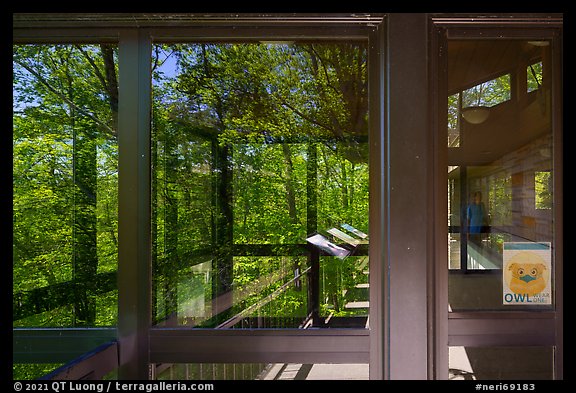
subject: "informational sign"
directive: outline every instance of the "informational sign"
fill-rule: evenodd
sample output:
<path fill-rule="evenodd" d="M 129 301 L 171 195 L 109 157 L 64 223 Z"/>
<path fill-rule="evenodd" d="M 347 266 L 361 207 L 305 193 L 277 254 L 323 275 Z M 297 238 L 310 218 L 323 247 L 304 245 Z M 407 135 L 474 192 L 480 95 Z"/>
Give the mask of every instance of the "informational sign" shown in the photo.
<path fill-rule="evenodd" d="M 344 223 L 345 224 L 341 224 L 341 227 L 349 231 L 359 237 L 363 239 L 367 239 L 368 237 L 369 236 L 365 233 L 355 228 L 348 224 Z"/>
<path fill-rule="evenodd" d="M 335 256 L 342 259 L 350 255 L 351 251 L 335 244 L 330 241 L 325 237 L 320 234 L 316 234 L 305 239 L 310 243 L 316 246 L 328 254 Z"/>
<path fill-rule="evenodd" d="M 550 305 L 552 302 L 551 279 L 552 274 L 551 255 L 551 243 L 547 242 L 508 242 L 503 244 L 503 267 L 502 271 L 503 277 L 503 305 Z"/>
<path fill-rule="evenodd" d="M 339 239 L 353 246 L 356 246 L 360 244 L 360 240 L 356 239 L 349 235 L 341 231 L 336 228 L 332 228 L 327 230 L 327 232 Z"/>

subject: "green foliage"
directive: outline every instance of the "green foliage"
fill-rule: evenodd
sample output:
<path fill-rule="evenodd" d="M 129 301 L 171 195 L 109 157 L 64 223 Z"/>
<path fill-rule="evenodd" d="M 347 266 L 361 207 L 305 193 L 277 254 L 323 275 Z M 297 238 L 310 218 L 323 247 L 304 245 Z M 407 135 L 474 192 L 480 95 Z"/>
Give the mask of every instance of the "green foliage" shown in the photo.
<path fill-rule="evenodd" d="M 239 245 L 249 254 L 260 246 L 303 246 L 314 222 L 318 231 L 346 222 L 366 232 L 368 228 L 368 131 L 366 48 L 361 43 L 288 45 L 234 44 L 155 45 L 153 49 L 152 167 L 151 192 L 154 323 L 177 318 L 178 323 L 213 327 L 235 314 L 257 306 L 249 316 L 306 318 L 308 300 L 306 274 L 296 280 L 294 274 L 307 268 L 307 258 L 272 250 L 271 256 L 236 256 Z M 118 265 L 118 152 L 117 141 L 118 91 L 116 47 L 103 45 L 18 45 L 13 48 L 13 152 L 13 255 L 14 326 L 30 327 L 63 326 L 114 326 L 117 320 L 117 289 L 112 281 Z M 325 307 L 343 311 L 343 292 L 357 282 L 349 261 L 335 261 L 322 265 Z M 215 317 L 218 304 L 232 290 L 232 304 Z M 310 157 L 310 145 L 318 154 Z M 311 174 L 316 180 L 310 185 Z"/>
<path fill-rule="evenodd" d="M 12 373 L 13 373 L 12 380 L 33 380 L 43 376 L 44 375 L 51 372 L 64 364 L 54 364 L 47 363 L 43 364 L 14 364 Z"/>
<path fill-rule="evenodd" d="M 13 56 L 14 74 L 13 155 L 13 289 L 16 299 L 29 299 L 25 304 L 15 303 L 15 315 L 29 315 L 13 323 L 18 326 L 71 326 L 82 325 L 99 326 L 115 324 L 116 303 L 114 292 L 105 301 L 94 293 L 99 289 L 91 286 L 97 272 L 114 272 L 117 268 L 117 171 L 116 124 L 117 98 L 112 81 L 114 71 L 114 48 L 106 45 L 23 45 L 14 47 Z M 30 303 L 38 290 L 50 290 L 54 297 L 49 307 L 40 300 Z M 36 310 L 47 310 L 33 315 Z M 72 281 L 75 286 L 65 285 Z"/>
<path fill-rule="evenodd" d="M 220 296 L 232 289 L 241 299 L 234 305 L 232 314 L 260 302 L 279 288 L 286 280 L 279 277 L 264 286 L 273 274 L 266 271 L 275 267 L 275 258 L 245 260 L 231 255 L 234 245 L 256 246 L 260 245 L 301 244 L 308 235 L 309 205 L 307 176 L 312 164 L 317 177 L 315 212 L 319 231 L 346 222 L 368 232 L 368 196 L 366 54 L 364 46 L 355 44 L 274 45 L 252 44 L 197 44 L 193 45 L 157 45 L 154 50 L 153 175 L 154 254 L 156 282 L 157 318 L 168 319 L 185 301 L 171 289 L 179 279 L 173 274 L 175 267 L 194 266 L 193 255 L 204 252 L 207 258 L 213 258 L 210 279 L 204 282 L 205 290 L 195 295 L 207 299 Z M 305 315 L 305 300 L 300 291 L 292 297 L 287 289 L 285 294 L 274 299 L 267 315 L 289 315 L 292 310 Z M 340 279 L 347 269 L 339 268 L 338 273 L 330 274 L 328 292 L 335 293 L 354 282 Z M 318 156 L 312 163 L 307 156 L 310 142 L 318 146 Z M 294 272 L 290 269 L 282 275 L 290 279 Z"/>
<path fill-rule="evenodd" d="M 542 61 L 532 64 L 527 67 L 527 91 L 529 92 L 538 90 L 541 86 L 543 81 L 543 76 Z"/>
<path fill-rule="evenodd" d="M 475 106 L 473 105 L 493 106 L 503 102 L 509 100 L 511 96 L 510 78 L 511 78 L 510 74 L 506 74 L 499 77 L 479 84 L 462 92 L 462 107 Z"/>
<path fill-rule="evenodd" d="M 552 175 L 551 171 L 539 171 L 535 173 L 535 209 L 551 209 L 553 204 L 552 181 Z"/>

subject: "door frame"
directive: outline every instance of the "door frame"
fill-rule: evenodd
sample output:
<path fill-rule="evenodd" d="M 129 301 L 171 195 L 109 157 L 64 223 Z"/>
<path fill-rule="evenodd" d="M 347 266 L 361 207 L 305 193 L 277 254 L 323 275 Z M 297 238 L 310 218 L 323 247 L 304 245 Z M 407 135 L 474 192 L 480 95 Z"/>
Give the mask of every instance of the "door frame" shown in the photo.
<path fill-rule="evenodd" d="M 562 15 L 523 14 L 519 15 L 497 15 L 493 17 L 430 15 L 430 43 L 431 103 L 434 167 L 433 183 L 431 190 L 434 197 L 434 255 L 429 284 L 433 300 L 431 307 L 431 323 L 434 327 L 430 340 L 432 348 L 430 366 L 430 371 L 434 379 L 446 379 L 448 375 L 448 346 L 553 346 L 555 350 L 554 365 L 554 379 L 563 379 L 563 206 L 562 107 L 562 56 L 563 22 Z M 506 38 L 517 39 L 550 39 L 552 47 L 552 111 L 551 118 L 554 152 L 554 231 L 553 251 L 555 290 L 555 309 L 551 311 L 448 312 L 448 280 L 447 259 L 448 217 L 446 207 L 448 203 L 446 190 L 447 178 L 446 118 L 447 108 L 446 98 L 447 74 L 447 43 L 449 39 L 475 39 Z M 521 335 L 511 337 L 510 331 L 522 331 Z"/>

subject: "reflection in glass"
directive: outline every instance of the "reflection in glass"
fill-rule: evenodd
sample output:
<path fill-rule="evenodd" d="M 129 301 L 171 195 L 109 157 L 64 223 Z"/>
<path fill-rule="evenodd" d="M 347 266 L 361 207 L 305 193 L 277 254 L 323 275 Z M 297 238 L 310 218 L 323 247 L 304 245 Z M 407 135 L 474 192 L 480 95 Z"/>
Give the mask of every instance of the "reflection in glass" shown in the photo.
<path fill-rule="evenodd" d="M 550 104 L 549 46 L 536 46 L 524 41 L 475 40 L 465 41 L 453 40 L 448 43 L 448 65 L 449 105 L 448 110 L 449 144 L 448 153 L 449 301 L 451 311 L 476 310 L 506 310 L 536 307 L 551 308 L 550 304 L 518 304 L 503 301 L 503 294 L 508 290 L 504 263 L 507 245 L 516 243 L 539 244 L 553 243 L 552 134 Z M 489 106 L 490 116 L 483 122 L 477 125 L 460 120 L 460 109 L 473 103 Z"/>
<path fill-rule="evenodd" d="M 202 363 L 198 364 L 182 364 L 156 365 L 156 380 L 275 380 L 279 381 L 298 380 L 369 380 L 368 364 L 327 364 L 273 363 L 269 364 L 261 363 L 242 363 L 238 364 L 228 363 Z"/>
<path fill-rule="evenodd" d="M 117 213 L 117 132 L 118 86 L 116 68 L 116 47 L 108 44 L 95 45 L 21 45 L 13 47 L 13 251 L 14 326 L 35 327 L 109 326 L 116 324 Z"/>
<path fill-rule="evenodd" d="M 364 44 L 155 44 L 153 50 L 152 230 L 153 244 L 153 319 L 155 324 L 211 328 L 297 328 L 338 326 L 365 327 L 367 316 L 367 289 L 357 291 L 367 283 L 367 240 L 359 241 L 345 259 L 332 258 L 305 240 L 311 236 L 320 234 L 339 247 L 344 245 L 345 223 L 365 234 L 368 228 L 368 142 L 366 49 Z M 352 231 L 347 236 L 358 238 Z"/>
<path fill-rule="evenodd" d="M 449 350 L 449 380 L 516 380 L 526 382 L 537 380 L 553 380 L 553 367 L 554 347 L 469 347 L 451 346 Z M 518 387 L 519 391 L 529 389 Z"/>
<path fill-rule="evenodd" d="M 465 108 L 475 106 L 485 106 L 490 107 L 501 103 L 510 99 L 511 95 L 510 86 L 510 74 L 506 74 L 504 75 L 481 83 L 461 92 L 462 107 Z"/>
<path fill-rule="evenodd" d="M 118 181 L 117 120 L 118 110 L 117 47 L 110 44 L 94 45 L 14 45 L 13 50 L 13 239 L 13 328 L 80 327 L 114 326 L 117 321 L 117 289 L 116 278 L 118 247 L 117 215 L 118 203 L 117 197 Z M 61 364 L 17 364 L 17 358 L 13 367 L 14 379 L 33 379 Z"/>
<path fill-rule="evenodd" d="M 527 91 L 530 92 L 537 90 L 541 87 L 542 81 L 542 61 L 529 65 L 527 69 Z"/>

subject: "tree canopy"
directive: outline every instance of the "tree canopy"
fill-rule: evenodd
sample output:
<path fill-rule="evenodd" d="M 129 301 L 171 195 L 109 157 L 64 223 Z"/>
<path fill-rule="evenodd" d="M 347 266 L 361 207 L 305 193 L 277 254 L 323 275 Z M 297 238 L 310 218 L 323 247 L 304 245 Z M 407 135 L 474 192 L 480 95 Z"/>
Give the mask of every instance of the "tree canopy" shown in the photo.
<path fill-rule="evenodd" d="M 306 236 L 346 222 L 366 232 L 368 227 L 368 115 L 366 47 L 360 43 L 271 44 L 154 44 L 152 52 L 152 230 L 154 322 L 166 321 L 176 314 L 179 323 L 216 324 L 214 300 L 233 290 L 235 294 L 229 305 L 222 306 L 229 316 L 270 300 L 255 313 L 286 317 L 306 318 L 307 295 L 299 280 L 291 284 L 295 271 L 304 272 L 307 267 Z M 117 307 L 116 273 L 118 264 L 118 132 L 119 88 L 117 46 L 109 44 L 57 45 L 14 45 L 13 50 L 13 256 L 14 326 L 115 326 Z M 342 289 L 354 284 L 356 258 L 348 261 L 323 262 L 323 312 L 344 313 Z"/>

